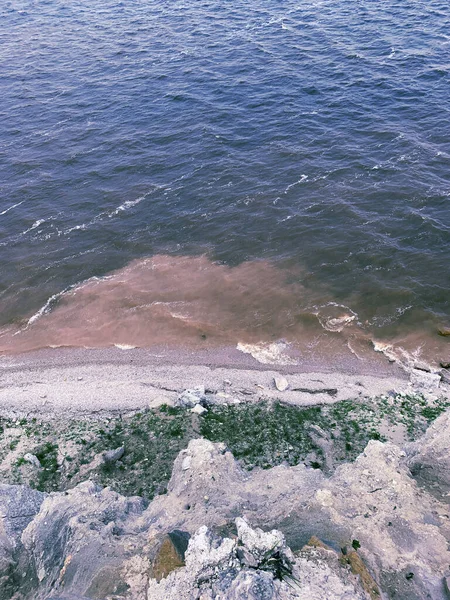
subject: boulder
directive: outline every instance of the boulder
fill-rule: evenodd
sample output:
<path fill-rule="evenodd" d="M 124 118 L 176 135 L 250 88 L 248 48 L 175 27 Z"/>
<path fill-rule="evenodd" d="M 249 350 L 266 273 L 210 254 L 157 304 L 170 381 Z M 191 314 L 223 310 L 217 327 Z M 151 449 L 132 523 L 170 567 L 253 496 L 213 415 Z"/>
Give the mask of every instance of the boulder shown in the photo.
<path fill-rule="evenodd" d="M 408 444 L 406 448 L 407 456 L 407 463 L 415 479 L 429 492 L 441 500 L 446 502 L 450 502 L 450 411 L 448 410 L 434 421 L 422 438 L 415 442 Z"/>
<path fill-rule="evenodd" d="M 410 374 L 410 382 L 414 390 L 433 393 L 438 389 L 441 380 L 441 376 L 435 373 L 431 373 L 416 369 L 413 369 Z"/>
<path fill-rule="evenodd" d="M 187 389 L 182 392 L 178 397 L 175 403 L 176 406 L 187 408 L 191 408 L 200 403 L 206 400 L 205 389 L 204 384 L 191 389 Z"/>
<path fill-rule="evenodd" d="M 206 527 L 201 527 L 190 540 L 186 555 L 186 566 L 173 572 L 165 579 L 158 582 L 154 579 L 149 581 L 147 600 L 181 600 L 195 598 L 223 600 L 294 600 L 324 600 L 370 600 L 359 578 L 341 565 L 335 552 L 312 548 L 295 557 L 287 546 L 283 535 L 278 531 L 265 532 L 251 528 L 245 520 L 240 518 L 235 521 L 238 533 L 237 539 L 215 537 Z M 252 556 L 251 565 L 247 560 Z"/>
<path fill-rule="evenodd" d="M 125 452 L 125 448 L 126 447 L 122 446 L 117 448 L 116 449 L 107 451 L 102 454 L 102 461 L 106 464 L 111 464 L 121 459 L 123 456 Z"/>
<path fill-rule="evenodd" d="M 196 404 L 191 410 L 192 413 L 196 414 L 201 415 L 207 412 L 207 409 L 200 404 Z"/>
<path fill-rule="evenodd" d="M 37 468 L 41 468 L 41 464 L 39 460 L 36 455 L 30 453 L 26 453 L 23 457 L 23 460 L 35 467 Z"/>
<path fill-rule="evenodd" d="M 289 386 L 289 384 L 286 378 L 281 376 L 278 376 L 274 378 L 274 383 L 277 390 L 281 392 L 285 391 Z"/>

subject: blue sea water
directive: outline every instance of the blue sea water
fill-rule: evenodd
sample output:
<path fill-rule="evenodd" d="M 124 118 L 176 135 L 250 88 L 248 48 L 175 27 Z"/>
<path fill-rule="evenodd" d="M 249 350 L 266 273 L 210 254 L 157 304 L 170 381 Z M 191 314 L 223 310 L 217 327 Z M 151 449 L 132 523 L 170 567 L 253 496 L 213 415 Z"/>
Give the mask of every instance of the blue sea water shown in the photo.
<path fill-rule="evenodd" d="M 180 257 L 160 286 L 184 276 L 178 299 L 172 289 L 171 302 L 206 298 L 207 281 L 189 275 L 189 256 L 194 270 L 214 274 L 219 265 L 231 267 L 224 277 L 232 290 L 242 285 L 242 278 L 232 279 L 240 265 L 255 265 L 257 287 L 267 280 L 262 263 L 289 273 L 286 291 L 296 297 L 283 306 L 287 314 L 313 315 L 326 330 L 337 332 L 346 318 L 371 338 L 390 340 L 417 332 L 430 336 L 449 319 L 450 212 L 450 6 L 442 0 L 356 0 L 217 1 L 5 0 L 0 7 L 0 324 L 9 332 L 12 322 L 22 328 L 35 313 L 48 319 L 61 300 L 60 293 L 88 279 L 126 270 L 132 261 L 158 256 Z M 275 339 L 278 305 L 266 288 L 255 309 L 267 326 L 266 337 Z M 227 303 L 227 313 L 239 313 L 245 295 Z M 121 296 L 133 305 L 132 288 Z M 211 270 L 195 260 L 206 255 Z M 219 293 L 209 299 L 216 306 L 222 301 Z M 191 279 L 198 292 L 187 291 Z"/>

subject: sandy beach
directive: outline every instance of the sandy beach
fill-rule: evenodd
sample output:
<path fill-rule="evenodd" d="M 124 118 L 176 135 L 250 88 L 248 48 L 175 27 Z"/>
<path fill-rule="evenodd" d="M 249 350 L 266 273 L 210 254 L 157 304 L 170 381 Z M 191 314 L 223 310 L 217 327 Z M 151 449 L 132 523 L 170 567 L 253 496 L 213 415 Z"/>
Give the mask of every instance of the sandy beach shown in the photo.
<path fill-rule="evenodd" d="M 229 397 L 255 402 L 280 398 L 286 403 L 299 406 L 327 404 L 350 398 L 372 397 L 394 390 L 399 392 L 410 388 L 409 375 L 396 365 L 381 360 L 376 365 L 349 361 L 336 372 L 333 364 L 262 364 L 249 355 L 230 348 L 215 352 L 191 352 L 162 349 L 154 350 L 137 349 L 125 350 L 112 348 L 99 350 L 69 349 L 48 350 L 15 356 L 3 356 L 0 360 L 1 385 L 0 390 L 0 405 L 4 415 L 10 412 L 31 413 L 54 413 L 61 417 L 66 414 L 126 411 L 157 407 L 163 404 L 172 404 L 183 390 L 203 386 L 212 393 L 219 393 Z M 286 377 L 289 387 L 284 391 L 277 390 L 274 381 L 280 375 Z"/>

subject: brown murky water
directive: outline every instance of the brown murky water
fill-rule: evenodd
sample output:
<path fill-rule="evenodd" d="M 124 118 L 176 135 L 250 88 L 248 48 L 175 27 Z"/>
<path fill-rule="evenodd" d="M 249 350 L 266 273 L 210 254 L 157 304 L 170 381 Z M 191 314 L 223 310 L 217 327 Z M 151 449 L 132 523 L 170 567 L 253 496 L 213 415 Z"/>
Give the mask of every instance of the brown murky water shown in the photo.
<path fill-rule="evenodd" d="M 195 349 L 234 345 L 263 362 L 281 362 L 290 360 L 288 356 L 329 358 L 351 354 L 368 361 L 375 351 L 383 352 L 388 358 L 407 363 L 420 358 L 432 362 L 445 355 L 448 345 L 447 340 L 420 328 L 401 337 L 395 335 L 389 339 L 377 339 L 370 325 L 359 320 L 358 314 L 348 307 L 326 299 L 326 290 L 308 289 L 308 273 L 280 268 L 267 261 L 248 261 L 234 267 L 212 262 L 205 256 L 193 257 L 158 256 L 135 261 L 103 278 L 93 278 L 53 298 L 23 325 L 6 327 L 0 334 L 0 351 L 4 353 L 24 352 L 46 347 L 149 347 L 159 345 L 182 346 Z"/>

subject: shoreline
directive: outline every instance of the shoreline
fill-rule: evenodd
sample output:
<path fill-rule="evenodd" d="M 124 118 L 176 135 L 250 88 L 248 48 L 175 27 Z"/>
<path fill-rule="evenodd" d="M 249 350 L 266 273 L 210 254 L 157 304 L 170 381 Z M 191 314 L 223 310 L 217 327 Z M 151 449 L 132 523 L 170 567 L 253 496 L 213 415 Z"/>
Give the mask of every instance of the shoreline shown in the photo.
<path fill-rule="evenodd" d="M 172 405 L 184 390 L 202 385 L 213 393 L 220 393 L 249 402 L 278 399 L 295 406 L 308 406 L 334 403 L 344 399 L 371 397 L 394 390 L 399 392 L 410 388 L 409 375 L 398 365 L 381 361 L 373 363 L 346 360 L 339 363 L 303 361 L 296 364 L 262 364 L 249 355 L 232 348 L 223 348 L 218 351 L 191 351 L 162 348 L 121 350 L 113 347 L 99 350 L 77 349 L 43 350 L 27 354 L 0 357 L 1 384 L 0 391 L 0 407 L 4 413 L 70 413 L 87 414 L 101 412 L 113 413 L 158 407 L 164 404 Z M 289 389 L 281 392 L 275 387 L 274 378 L 281 375 L 288 379 Z"/>

